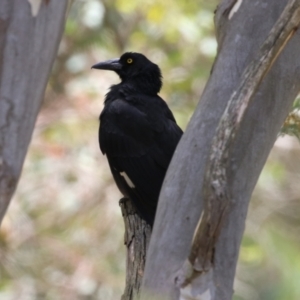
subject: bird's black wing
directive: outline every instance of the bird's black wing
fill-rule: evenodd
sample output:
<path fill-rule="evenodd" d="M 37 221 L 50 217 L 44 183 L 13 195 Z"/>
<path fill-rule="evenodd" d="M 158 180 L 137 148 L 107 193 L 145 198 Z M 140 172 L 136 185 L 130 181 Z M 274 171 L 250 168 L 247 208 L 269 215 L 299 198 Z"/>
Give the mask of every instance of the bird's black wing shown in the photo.
<path fill-rule="evenodd" d="M 173 155 L 175 149 L 183 133 L 180 127 L 176 123 L 175 119 L 171 111 L 167 105 L 165 101 L 158 96 L 153 97 L 149 96 L 143 96 L 142 100 L 137 101 L 135 97 L 128 100 L 134 102 L 135 107 L 142 111 L 147 115 L 147 119 L 151 125 L 155 138 L 155 144 L 157 148 L 161 150 L 159 157 L 157 157 L 157 160 L 166 170 L 168 167 L 171 159 Z"/>
<path fill-rule="evenodd" d="M 100 120 L 99 142 L 102 152 L 107 155 L 112 173 L 119 188 L 124 195 L 129 197 L 133 200 L 141 214 L 151 222 L 153 221 L 158 198 L 160 190 L 166 171 L 175 148 L 182 134 L 181 130 L 177 125 L 172 114 L 163 100 L 158 97 L 135 96 L 124 99 L 118 99 L 107 103 L 101 115 Z"/>

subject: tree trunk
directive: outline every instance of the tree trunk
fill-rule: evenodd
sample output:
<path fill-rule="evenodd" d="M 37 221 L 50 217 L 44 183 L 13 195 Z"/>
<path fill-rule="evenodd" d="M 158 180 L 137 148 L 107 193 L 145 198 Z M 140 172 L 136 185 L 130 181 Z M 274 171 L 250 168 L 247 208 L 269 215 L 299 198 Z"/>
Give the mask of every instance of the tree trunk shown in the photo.
<path fill-rule="evenodd" d="M 227 189 L 230 195 L 226 216 L 222 223 L 210 253 L 213 265 L 202 265 L 199 272 L 207 272 L 207 276 L 196 283 L 206 287 L 197 298 L 185 298 L 183 291 L 176 282 L 190 253 L 193 236 L 205 204 L 213 204 L 205 200 L 205 180 L 211 155 L 212 142 L 215 138 L 216 131 L 226 107 L 234 92 L 238 90 L 245 69 L 252 62 L 269 33 L 289 1 L 275 0 L 249 1 L 225 0 L 219 5 L 216 15 L 216 23 L 218 46 L 218 54 L 211 75 L 199 104 L 176 151 L 170 166 L 162 189 L 152 236 L 149 248 L 142 290 L 142 299 L 146 298 L 146 293 L 151 295 L 149 299 L 185 299 L 201 299 L 224 300 L 232 299 L 234 275 L 250 197 L 264 164 L 277 136 L 279 130 L 300 88 L 300 62 L 299 58 L 300 34 L 295 27 L 285 48 L 269 72 L 259 86 L 252 100 L 242 116 L 234 138 L 227 146 L 230 150 L 226 159 L 229 163 L 227 170 Z M 215 184 L 211 181 L 210 186 Z"/>
<path fill-rule="evenodd" d="M 44 92 L 54 59 L 55 58 L 65 23 L 65 18 L 68 0 L 0 0 L 0 224 L 4 215 L 17 184 L 21 171 L 23 163 L 31 137 L 37 115 L 43 99 Z"/>

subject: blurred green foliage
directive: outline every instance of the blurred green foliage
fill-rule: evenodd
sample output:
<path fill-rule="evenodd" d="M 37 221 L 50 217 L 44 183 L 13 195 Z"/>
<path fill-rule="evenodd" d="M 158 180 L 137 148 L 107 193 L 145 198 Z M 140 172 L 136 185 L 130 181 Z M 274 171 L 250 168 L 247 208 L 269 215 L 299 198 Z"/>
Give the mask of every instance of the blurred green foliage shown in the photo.
<path fill-rule="evenodd" d="M 125 283 L 125 250 L 123 244 L 123 225 L 118 202 L 120 196 L 111 177 L 105 157 L 100 153 L 97 139 L 98 117 L 102 108 L 104 93 L 111 84 L 118 82 L 117 76 L 113 73 L 90 70 L 90 66 L 99 61 L 119 56 L 124 51 L 142 52 L 159 65 L 165 77 L 161 96 L 168 101 L 181 127 L 185 128 L 205 85 L 216 51 L 213 23 L 213 12 L 218 1 L 190 0 L 169 1 L 105 0 L 75 0 L 69 12 L 64 35 L 47 89 L 44 104 L 38 119 L 19 185 L 0 232 L 0 299 L 44 300 L 91 300 L 96 299 L 111 300 L 120 299 Z M 240 253 L 235 284 L 234 300 L 293 300 L 300 299 L 300 254 L 300 218 L 300 154 L 299 144 L 294 139 L 285 137 L 278 140 L 259 179 L 249 210 L 244 238 Z"/>
<path fill-rule="evenodd" d="M 290 112 L 283 125 L 280 131 L 280 135 L 286 135 L 295 136 L 300 142 L 300 97 L 298 97 L 295 101 L 293 105 L 292 111 Z"/>

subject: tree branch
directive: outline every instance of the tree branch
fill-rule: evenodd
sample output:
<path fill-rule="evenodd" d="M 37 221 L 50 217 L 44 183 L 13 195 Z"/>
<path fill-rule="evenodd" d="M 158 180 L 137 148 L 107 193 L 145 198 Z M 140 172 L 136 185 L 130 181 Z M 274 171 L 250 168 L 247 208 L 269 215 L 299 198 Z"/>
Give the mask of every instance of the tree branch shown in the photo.
<path fill-rule="evenodd" d="M 202 217 L 195 236 L 189 257 L 189 260 L 195 272 L 206 272 L 213 266 L 213 253 L 224 219 L 228 218 L 228 209 L 231 199 L 229 187 L 230 183 L 227 175 L 231 156 L 230 150 L 244 116 L 255 93 L 259 85 L 284 47 L 296 31 L 300 23 L 300 0 L 291 0 L 288 4 L 277 22 L 272 29 L 268 37 L 253 61 L 246 69 L 237 90 L 233 92 L 222 117 L 212 144 L 211 152 L 204 182 L 204 195 L 205 203 Z M 183 287 L 190 283 L 195 274 L 189 272 L 179 284 Z"/>

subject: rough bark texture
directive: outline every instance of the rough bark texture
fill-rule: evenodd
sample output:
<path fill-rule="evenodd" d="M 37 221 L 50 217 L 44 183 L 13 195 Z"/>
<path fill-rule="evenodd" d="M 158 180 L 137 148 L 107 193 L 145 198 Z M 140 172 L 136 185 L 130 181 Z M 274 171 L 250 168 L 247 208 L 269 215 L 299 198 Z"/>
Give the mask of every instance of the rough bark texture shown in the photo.
<path fill-rule="evenodd" d="M 126 284 L 124 293 L 121 300 L 131 300 L 136 299 L 139 293 L 144 271 L 147 251 L 150 240 L 151 234 L 151 228 L 138 214 L 130 199 L 124 198 L 120 200 L 120 204 L 125 225 L 125 231 L 124 242 L 127 248 L 126 278 Z"/>
<path fill-rule="evenodd" d="M 36 119 L 41 103 L 52 64 L 54 60 L 64 26 L 68 0 L 32 1 L 32 5 L 26 0 L 0 0 L 0 224 L 18 181 Z"/>
<path fill-rule="evenodd" d="M 218 125 L 230 98 L 239 85 L 243 71 L 254 58 L 288 2 L 281 0 L 241 1 L 224 0 L 219 6 L 216 15 L 216 22 L 218 45 L 218 54 L 210 77 L 200 102 L 174 155 L 162 190 L 148 254 L 143 284 L 142 294 L 151 293 L 150 299 L 155 299 L 162 295 L 164 299 L 179 299 L 180 290 L 175 284 L 175 279 L 189 254 L 194 232 L 201 215 L 204 199 L 204 180 L 212 142 Z M 206 294 L 204 299 L 231 300 L 234 275 L 250 197 L 262 168 L 277 136 L 279 130 L 300 88 L 300 62 L 299 58 L 300 40 L 300 33 L 296 32 L 258 89 L 240 124 L 240 128 L 233 142 L 230 146 L 231 150 L 228 159 L 230 166 L 227 171 L 228 187 L 230 191 L 230 208 L 226 219 L 222 226 L 218 240 L 213 252 L 214 270 L 207 277 L 217 288 L 214 295 Z"/>

